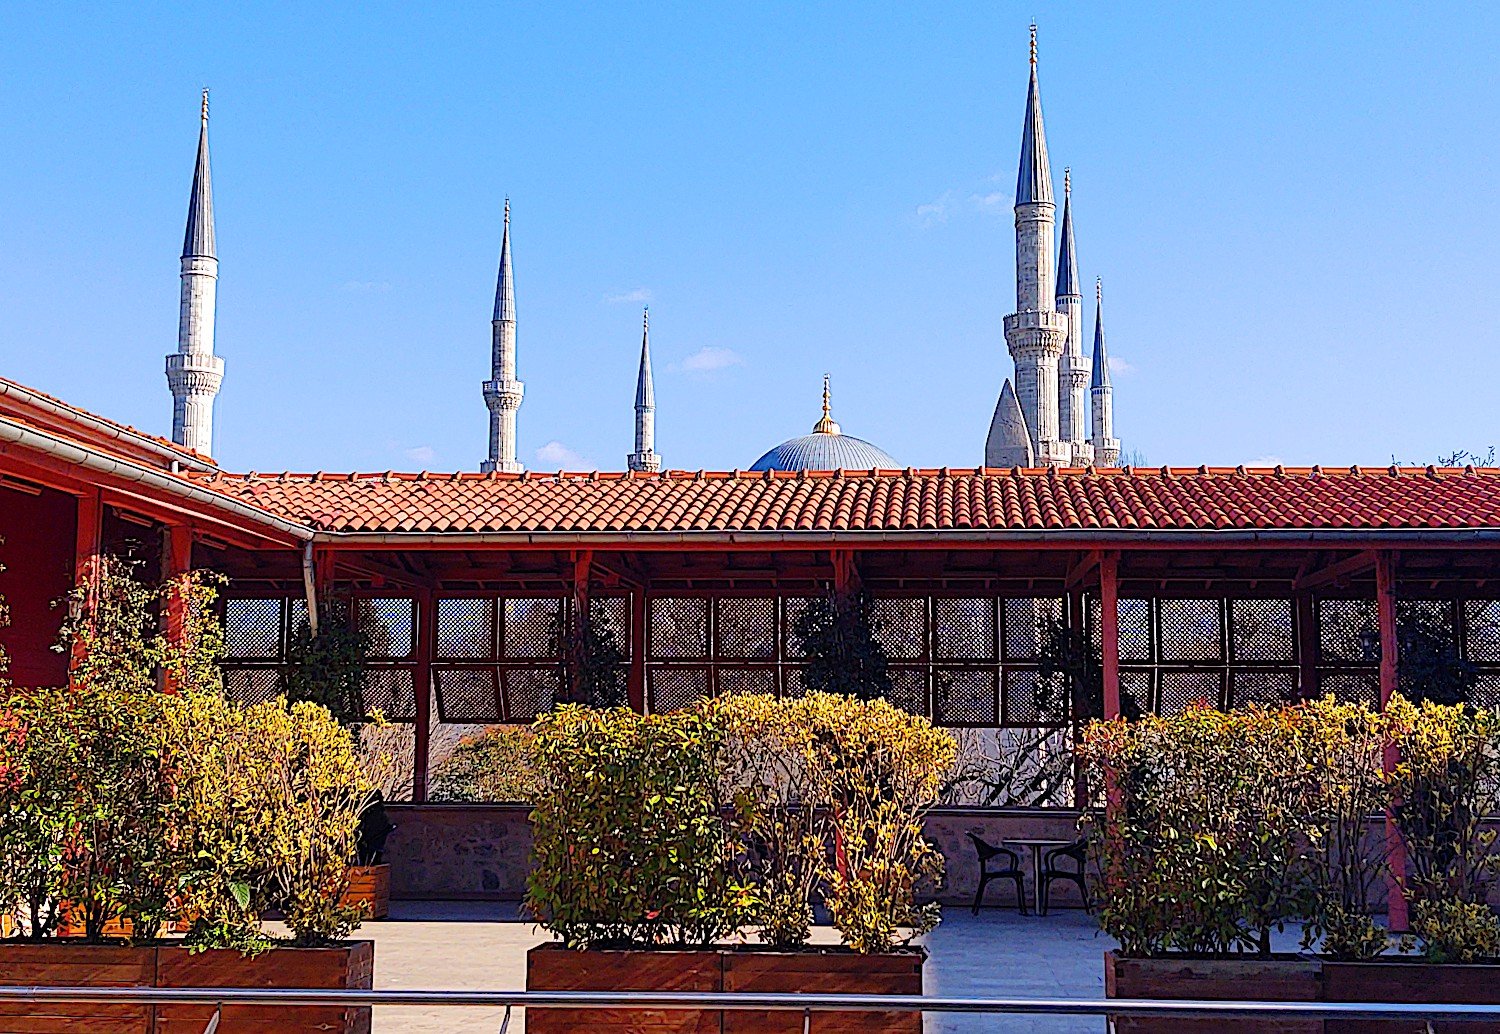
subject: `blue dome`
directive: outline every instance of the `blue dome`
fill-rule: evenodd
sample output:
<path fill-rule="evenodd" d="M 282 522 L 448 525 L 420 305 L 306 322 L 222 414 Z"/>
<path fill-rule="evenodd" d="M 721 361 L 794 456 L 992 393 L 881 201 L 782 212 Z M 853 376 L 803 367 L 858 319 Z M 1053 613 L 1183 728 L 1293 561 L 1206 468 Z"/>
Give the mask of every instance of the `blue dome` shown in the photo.
<path fill-rule="evenodd" d="M 861 439 L 836 433 L 815 432 L 782 443 L 766 453 L 751 466 L 751 471 L 765 471 L 901 469 L 901 465 L 887 453 L 874 445 Z"/>

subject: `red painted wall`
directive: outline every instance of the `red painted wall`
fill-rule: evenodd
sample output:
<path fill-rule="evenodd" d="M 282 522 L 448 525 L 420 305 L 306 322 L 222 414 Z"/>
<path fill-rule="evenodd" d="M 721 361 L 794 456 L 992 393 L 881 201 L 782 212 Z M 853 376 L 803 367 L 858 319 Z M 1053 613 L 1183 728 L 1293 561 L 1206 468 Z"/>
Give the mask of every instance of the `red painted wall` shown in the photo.
<path fill-rule="evenodd" d="M 52 650 L 65 610 L 52 604 L 63 599 L 72 585 L 76 531 L 76 500 L 70 495 L 45 488 L 36 496 L 0 484 L 0 579 L 0 593 L 10 608 L 10 624 L 0 629 L 0 641 L 10 658 L 9 679 L 18 686 L 59 685 L 66 683 L 67 664 L 65 656 Z"/>

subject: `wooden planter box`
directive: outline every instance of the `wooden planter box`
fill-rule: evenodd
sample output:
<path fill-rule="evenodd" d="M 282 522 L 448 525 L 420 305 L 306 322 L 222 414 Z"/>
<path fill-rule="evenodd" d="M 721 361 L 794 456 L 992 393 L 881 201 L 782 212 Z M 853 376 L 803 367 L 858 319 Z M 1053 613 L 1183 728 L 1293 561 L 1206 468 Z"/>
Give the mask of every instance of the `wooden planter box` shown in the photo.
<path fill-rule="evenodd" d="M 351 883 L 341 899 L 344 904 L 364 902 L 369 905 L 368 919 L 383 919 L 389 916 L 391 876 L 390 866 L 386 863 L 381 865 L 352 867 L 349 873 Z"/>
<path fill-rule="evenodd" d="M 1500 1004 L 1500 964 L 1462 964 L 1442 965 L 1416 961 L 1392 961 L 1357 962 L 1323 962 L 1323 1000 L 1333 1002 L 1386 1002 L 1480 1004 Z M 1329 1020 L 1325 1026 L 1327 1034 L 1421 1034 L 1429 1029 L 1424 1020 Z M 1443 1022 L 1434 1021 L 1430 1029 L 1439 1034 L 1495 1034 L 1500 1031 L 1500 1021 Z"/>
<path fill-rule="evenodd" d="M 1105 989 L 1107 999 L 1150 999 L 1253 1000 L 1299 1002 L 1314 1002 L 1320 1000 L 1320 961 L 1298 956 L 1246 957 L 1242 959 L 1200 959 L 1171 957 L 1150 959 L 1120 958 L 1113 952 L 1105 952 Z M 1112 1017 L 1116 1034 L 1323 1034 L 1323 1020 L 1283 1019 L 1261 1019 Z"/>
<path fill-rule="evenodd" d="M 48 941 L 0 943 L 0 984 L 120 987 L 198 987 L 370 989 L 373 982 L 373 941 L 357 941 L 330 948 L 278 948 L 249 959 L 234 951 L 214 950 L 193 954 L 179 944 L 132 947 Z M 0 1003 L 0 1034 L 201 1034 L 214 1011 L 211 1006 L 155 1006 L 25 1003 Z M 222 1014 L 219 1034 L 320 1034 L 324 1032 L 370 1034 L 370 1008 L 226 1006 Z"/>
<path fill-rule="evenodd" d="M 840 949 L 800 952 L 776 952 L 737 947 L 694 951 L 646 950 L 568 950 L 557 944 L 544 944 L 529 950 L 527 962 L 527 990 L 758 992 L 763 993 L 852 993 L 921 994 L 924 954 L 918 951 L 866 956 Z M 528 1008 L 527 1034 L 559 1034 L 583 1030 L 601 1034 L 762 1034 L 802 1031 L 801 1013 L 634 1009 L 586 1010 Z M 813 1028 L 822 1034 L 921 1034 L 921 1013 L 867 1013 L 815 1012 Z"/>

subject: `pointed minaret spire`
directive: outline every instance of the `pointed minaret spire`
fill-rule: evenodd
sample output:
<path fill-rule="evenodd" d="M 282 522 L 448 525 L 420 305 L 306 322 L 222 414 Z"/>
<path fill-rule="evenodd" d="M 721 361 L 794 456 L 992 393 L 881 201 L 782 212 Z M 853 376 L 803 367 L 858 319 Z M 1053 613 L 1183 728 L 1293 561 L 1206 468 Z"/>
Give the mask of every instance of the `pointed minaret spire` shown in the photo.
<path fill-rule="evenodd" d="M 1020 404 L 1011 382 L 1007 377 L 1004 383 L 992 420 L 986 445 L 985 467 L 1032 467 L 1036 465 L 1029 431 Z"/>
<path fill-rule="evenodd" d="M 212 455 L 212 407 L 222 381 L 224 361 L 214 354 L 217 265 L 208 136 L 208 89 L 202 92 L 199 139 L 180 266 L 181 283 L 178 349 L 166 357 L 166 376 L 174 399 L 172 441 L 206 455 Z"/>
<path fill-rule="evenodd" d="M 1058 380 L 1059 402 L 1059 439 L 1071 451 L 1070 464 L 1084 466 L 1092 461 L 1091 449 L 1087 443 L 1089 427 L 1087 392 L 1089 375 L 1087 362 L 1082 352 L 1082 326 L 1083 312 L 1071 207 L 1071 169 L 1064 168 L 1064 204 L 1056 279 L 1056 309 L 1068 318 L 1067 335 L 1059 361 Z"/>
<path fill-rule="evenodd" d="M 1112 390 L 1102 314 L 1102 280 L 1096 279 L 1096 315 L 1092 364 L 1092 442 L 1095 460 L 1099 465 L 1112 467 L 1118 465 L 1121 448 L 1119 439 L 1114 437 L 1112 422 Z"/>
<path fill-rule="evenodd" d="M 627 457 L 628 468 L 633 471 L 658 472 L 662 467 L 661 457 L 654 451 L 654 391 L 649 348 L 649 307 L 643 311 L 643 327 L 640 358 L 635 399 L 635 451 Z"/>
<path fill-rule="evenodd" d="M 510 204 L 508 196 L 505 200 L 502 241 L 492 322 L 492 378 L 483 383 L 483 396 L 490 413 L 489 430 L 489 457 L 480 465 L 483 472 L 521 472 L 524 468 L 517 458 L 517 412 L 524 393 L 524 384 L 516 378 L 516 321 L 510 239 Z"/>
<path fill-rule="evenodd" d="M 1014 366 L 1014 392 L 1031 438 L 1033 458 L 1040 465 L 1068 464 L 1073 458 L 1072 444 L 1060 438 L 1059 364 L 1068 330 L 1068 318 L 1056 310 L 1054 255 L 1055 209 L 1036 69 L 1036 26 L 1031 26 L 1031 63 L 1018 172 L 1015 211 L 1016 259 L 1016 311 L 1004 319 L 1004 334 Z M 986 456 L 992 451 L 987 442 Z"/>

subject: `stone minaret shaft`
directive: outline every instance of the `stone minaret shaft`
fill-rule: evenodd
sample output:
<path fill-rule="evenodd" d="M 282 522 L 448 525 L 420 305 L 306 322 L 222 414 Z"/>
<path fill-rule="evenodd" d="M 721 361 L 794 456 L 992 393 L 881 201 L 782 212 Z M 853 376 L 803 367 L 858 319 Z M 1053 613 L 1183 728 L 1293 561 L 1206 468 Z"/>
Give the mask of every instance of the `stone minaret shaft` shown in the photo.
<path fill-rule="evenodd" d="M 483 383 L 483 396 L 489 411 L 489 457 L 480 465 L 483 472 L 521 472 L 524 468 L 517 458 L 517 414 L 524 392 L 524 384 L 516 378 L 516 326 L 513 277 L 510 250 L 510 207 L 508 197 L 505 202 L 503 235 L 492 324 L 492 378 Z"/>
<path fill-rule="evenodd" d="M 661 468 L 661 457 L 654 451 L 654 416 L 655 412 L 654 391 L 649 348 L 649 308 L 643 313 L 643 331 L 635 401 L 635 451 L 627 457 L 628 468 L 633 471 L 658 472 Z"/>
<path fill-rule="evenodd" d="M 1102 314 L 1102 282 L 1096 279 L 1096 316 L 1093 347 L 1091 396 L 1092 400 L 1092 443 L 1095 460 L 1101 466 L 1112 467 L 1118 465 L 1121 450 L 1119 438 L 1114 438 L 1112 416 L 1112 390 Z"/>
<path fill-rule="evenodd" d="M 1093 460 L 1088 442 L 1089 428 L 1088 404 L 1089 365 L 1082 351 L 1082 324 L 1083 312 L 1071 207 L 1071 173 L 1065 168 L 1064 189 L 1065 197 L 1057 271 L 1056 292 L 1056 309 L 1067 317 L 1068 324 L 1065 345 L 1059 361 L 1059 437 L 1071 454 L 1068 462 L 1074 465 L 1086 465 Z"/>
<path fill-rule="evenodd" d="M 1015 389 L 1034 449 L 1036 463 L 1059 464 L 1070 462 L 1071 450 L 1060 441 L 1058 365 L 1068 330 L 1068 318 L 1056 310 L 1053 273 L 1055 206 L 1037 81 L 1035 26 L 1032 26 L 1031 63 L 1015 203 L 1017 311 L 1005 318 L 1004 333 L 1015 367 Z"/>
<path fill-rule="evenodd" d="M 208 139 L 208 90 L 202 94 L 200 133 L 181 262 L 179 338 L 177 351 L 166 358 L 166 377 L 174 399 L 172 441 L 206 455 L 212 455 L 212 407 L 222 382 L 224 361 L 214 354 L 217 261 L 216 252 Z"/>

